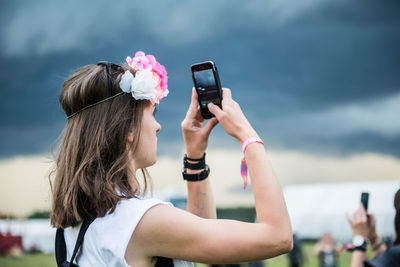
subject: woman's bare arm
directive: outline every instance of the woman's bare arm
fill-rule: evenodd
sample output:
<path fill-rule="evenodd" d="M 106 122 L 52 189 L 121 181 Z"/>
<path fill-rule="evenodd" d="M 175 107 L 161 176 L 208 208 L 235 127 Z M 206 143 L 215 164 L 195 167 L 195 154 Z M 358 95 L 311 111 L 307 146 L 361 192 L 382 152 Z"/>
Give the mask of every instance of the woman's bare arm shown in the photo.
<path fill-rule="evenodd" d="M 133 245 L 127 247 L 132 249 L 136 247 L 147 257 L 160 256 L 207 263 L 227 263 L 251 261 L 273 257 L 288 252 L 292 249 L 292 230 L 281 188 L 269 162 L 264 147 L 260 144 L 255 143 L 249 145 L 245 154 L 253 189 L 257 214 L 257 223 L 247 223 L 229 220 L 204 219 L 192 214 L 172 207 L 161 205 L 152 208 L 146 213 L 137 227 L 131 240 Z M 224 89 L 223 111 L 215 106 L 209 106 L 210 111 L 214 114 L 227 133 L 235 137 L 240 143 L 248 137 L 256 135 L 256 133 L 246 119 L 239 106 L 231 97 L 230 90 Z M 127 251 L 128 255 L 134 251 Z"/>
<path fill-rule="evenodd" d="M 172 207 L 164 205 L 160 205 L 150 209 L 144 216 L 138 225 L 131 240 L 132 246 L 127 247 L 133 249 L 125 254 L 134 253 L 135 248 L 140 249 L 144 255 L 149 258 L 156 256 L 160 256 L 197 262 L 208 263 L 233 263 L 251 261 L 269 258 L 289 252 L 292 246 L 290 238 L 280 228 L 267 223 L 247 223 L 231 220 L 204 219 L 182 210 Z"/>
<path fill-rule="evenodd" d="M 206 123 L 200 112 L 198 105 L 197 93 L 193 87 L 190 106 L 184 119 L 181 124 L 187 156 L 193 159 L 198 159 L 202 157 L 206 150 L 208 143 L 209 134 L 218 122 L 214 117 Z M 187 182 L 188 197 L 187 210 L 188 211 L 198 216 L 205 218 L 216 218 L 216 208 L 214 202 L 210 183 L 208 178 L 202 181 L 192 182 Z M 193 170 L 187 169 L 188 174 L 200 173 L 203 170 Z M 188 161 L 191 163 L 197 163 L 195 162 Z"/>
<path fill-rule="evenodd" d="M 354 251 L 353 250 L 352 255 L 351 267 L 362 267 L 363 265 L 363 263 L 366 258 L 366 253 L 362 251 Z"/>
<path fill-rule="evenodd" d="M 217 219 L 216 211 L 210 183 L 209 178 L 201 181 L 195 182 L 187 182 L 188 198 L 187 211 L 191 213 L 204 218 L 213 219 Z M 189 169 L 186 173 L 192 173 Z"/>

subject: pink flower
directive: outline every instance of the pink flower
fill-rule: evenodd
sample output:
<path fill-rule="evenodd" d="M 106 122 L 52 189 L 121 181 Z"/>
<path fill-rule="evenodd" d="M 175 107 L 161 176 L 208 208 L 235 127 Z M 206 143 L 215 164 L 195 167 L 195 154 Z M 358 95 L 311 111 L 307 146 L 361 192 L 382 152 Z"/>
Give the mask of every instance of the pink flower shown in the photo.
<path fill-rule="evenodd" d="M 155 99 L 151 100 L 158 104 L 160 100 L 164 97 L 168 95 L 169 91 L 168 90 L 168 79 L 167 72 L 164 66 L 157 61 L 153 55 L 145 55 L 145 53 L 141 51 L 137 51 L 134 58 L 127 57 L 126 60 L 129 66 L 133 68 L 137 72 L 135 73 L 145 70 L 150 70 L 153 74 L 153 78 L 157 84 L 155 88 L 156 92 L 155 93 Z"/>
<path fill-rule="evenodd" d="M 130 66 L 136 71 L 140 71 L 146 69 L 151 68 L 151 66 L 147 57 L 146 57 L 144 52 L 140 51 L 139 51 L 135 53 L 135 57 L 133 58 L 127 57 L 126 60 L 129 65 Z"/>

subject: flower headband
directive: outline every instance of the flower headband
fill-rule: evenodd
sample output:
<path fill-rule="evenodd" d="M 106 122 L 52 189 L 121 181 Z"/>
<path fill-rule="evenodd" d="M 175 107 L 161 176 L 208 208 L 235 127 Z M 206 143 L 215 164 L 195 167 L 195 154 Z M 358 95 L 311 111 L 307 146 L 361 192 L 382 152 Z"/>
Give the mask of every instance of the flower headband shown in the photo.
<path fill-rule="evenodd" d="M 96 65 L 107 65 L 107 76 L 110 96 L 90 105 L 86 106 L 70 115 L 66 114 L 68 119 L 74 116 L 84 110 L 114 98 L 125 93 L 131 93 L 134 99 L 139 100 L 144 99 L 149 100 L 154 104 L 158 104 L 161 99 L 168 95 L 169 91 L 167 86 L 168 80 L 167 72 L 164 66 L 157 61 L 153 55 L 146 55 L 141 51 L 137 51 L 134 58 L 127 57 L 126 61 L 135 73 L 135 77 L 130 70 L 125 71 L 119 84 L 122 92 L 112 95 L 112 77 L 111 66 L 113 65 L 119 67 L 120 66 L 107 62 L 100 62 Z"/>
<path fill-rule="evenodd" d="M 165 67 L 158 62 L 153 55 L 146 55 L 143 51 L 136 52 L 134 59 L 127 56 L 126 61 L 131 68 L 135 71 L 135 77 L 128 69 L 123 75 L 120 82 L 120 87 L 124 93 L 131 93 L 134 98 L 138 100 L 141 99 L 146 99 L 151 100 L 154 105 L 154 103 L 158 104 L 161 99 L 168 95 L 169 92 L 167 86 L 168 79 Z"/>

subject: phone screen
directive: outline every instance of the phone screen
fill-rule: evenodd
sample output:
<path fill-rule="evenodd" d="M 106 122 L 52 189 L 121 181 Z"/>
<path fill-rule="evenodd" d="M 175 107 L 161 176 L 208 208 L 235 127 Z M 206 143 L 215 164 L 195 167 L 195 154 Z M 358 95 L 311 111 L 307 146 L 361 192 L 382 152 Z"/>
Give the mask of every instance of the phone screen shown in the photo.
<path fill-rule="evenodd" d="M 193 72 L 195 80 L 196 80 L 196 85 L 199 98 L 199 102 L 202 107 L 206 108 L 207 104 L 211 102 L 219 106 L 221 105 L 218 90 L 214 76 L 213 70 L 211 69 L 206 69 L 208 70 L 197 71 Z"/>
<path fill-rule="evenodd" d="M 196 82 L 197 88 L 199 91 L 199 92 L 211 90 L 217 90 L 216 82 L 214 76 L 212 69 L 205 69 L 207 70 L 197 71 L 194 72 L 193 71 Z"/>

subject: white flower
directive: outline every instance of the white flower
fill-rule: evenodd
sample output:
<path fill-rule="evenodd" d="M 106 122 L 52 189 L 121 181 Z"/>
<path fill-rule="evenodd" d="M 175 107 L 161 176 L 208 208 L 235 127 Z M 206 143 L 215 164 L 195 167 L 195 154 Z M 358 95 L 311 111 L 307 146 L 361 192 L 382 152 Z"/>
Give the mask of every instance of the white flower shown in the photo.
<path fill-rule="evenodd" d="M 131 91 L 131 85 L 132 81 L 134 78 L 133 74 L 128 70 L 127 69 L 121 78 L 120 84 L 119 84 L 122 91 L 126 93 L 130 93 Z"/>
<path fill-rule="evenodd" d="M 131 92 L 133 97 L 137 100 L 141 99 L 145 99 L 149 100 L 155 98 L 155 89 L 157 85 L 156 81 L 153 79 L 153 75 L 151 70 L 147 69 L 144 69 L 144 70 L 136 72 L 136 74 L 134 78 L 131 83 Z"/>
<path fill-rule="evenodd" d="M 145 69 L 140 71 L 136 72 L 135 76 L 128 70 L 124 73 L 119 84 L 122 91 L 126 93 L 131 93 L 133 97 L 137 100 L 141 99 L 145 99 L 150 100 L 155 98 L 156 89 L 157 85 L 157 81 L 153 77 L 153 72 L 149 69 Z"/>

